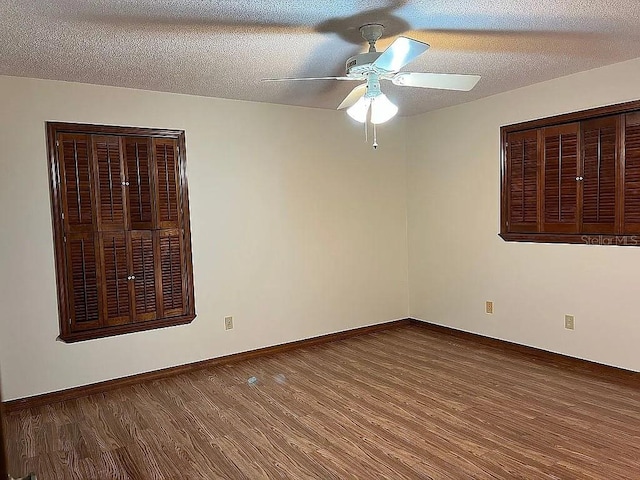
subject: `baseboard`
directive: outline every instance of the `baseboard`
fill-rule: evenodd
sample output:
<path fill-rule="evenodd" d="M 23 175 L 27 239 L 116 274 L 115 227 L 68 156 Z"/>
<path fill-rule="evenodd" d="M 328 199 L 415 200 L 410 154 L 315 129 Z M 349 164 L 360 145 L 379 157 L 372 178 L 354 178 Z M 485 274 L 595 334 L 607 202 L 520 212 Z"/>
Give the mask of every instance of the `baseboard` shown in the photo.
<path fill-rule="evenodd" d="M 625 369 L 595 362 L 537 348 L 456 329 L 451 327 L 440 325 L 417 319 L 410 318 L 411 325 L 417 325 L 434 333 L 446 335 L 473 342 L 475 344 L 481 344 L 490 348 L 497 349 L 524 356 L 528 359 L 541 363 L 545 363 L 560 368 L 598 377 L 621 384 L 632 386 L 636 388 L 640 388 L 640 372 Z"/>
<path fill-rule="evenodd" d="M 3 402 L 4 411 L 9 412 L 46 405 L 106 392 L 120 388 L 145 382 L 157 380 L 206 368 L 235 363 L 254 358 L 268 356 L 300 348 L 317 345 L 393 328 L 410 325 L 411 320 L 407 318 L 333 333 L 253 350 L 162 369 L 62 390 Z"/>
<path fill-rule="evenodd" d="M 353 329 L 243 352 L 120 378 L 24 398 L 2 402 L 4 413 L 51 404 L 106 392 L 128 386 L 161 379 L 198 370 L 276 354 L 296 349 L 327 343 L 361 335 L 403 326 L 416 325 L 433 333 L 453 337 L 492 348 L 524 356 L 529 360 L 545 363 L 553 366 L 603 378 L 607 380 L 637 388 L 640 386 L 640 373 L 594 362 L 511 342 L 411 318 L 407 318 Z"/>

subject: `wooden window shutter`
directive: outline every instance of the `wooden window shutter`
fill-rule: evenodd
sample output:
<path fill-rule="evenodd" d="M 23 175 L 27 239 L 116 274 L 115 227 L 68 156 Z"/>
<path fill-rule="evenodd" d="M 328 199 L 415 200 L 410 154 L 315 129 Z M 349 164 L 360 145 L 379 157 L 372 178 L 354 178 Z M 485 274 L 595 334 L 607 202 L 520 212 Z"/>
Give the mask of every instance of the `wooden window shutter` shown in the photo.
<path fill-rule="evenodd" d="M 183 315 L 186 309 L 187 304 L 183 282 L 184 276 L 182 251 L 183 253 L 182 240 L 182 236 L 180 230 L 163 230 L 159 232 L 160 256 L 161 269 L 160 274 L 162 289 L 162 302 L 163 316 L 167 317 Z"/>
<path fill-rule="evenodd" d="M 65 230 L 69 232 L 88 231 L 93 231 L 94 212 L 92 190 L 92 175 L 90 145 L 89 136 L 82 134 L 65 134 L 57 135 L 59 166 L 62 195 L 62 206 L 64 217 Z"/>
<path fill-rule="evenodd" d="M 93 136 L 92 141 L 94 157 L 94 171 L 96 172 L 97 186 L 99 230 L 124 230 L 125 226 L 124 211 L 125 207 L 123 201 L 124 175 L 121 155 L 120 140 L 118 136 Z"/>
<path fill-rule="evenodd" d="M 131 322 L 129 284 L 131 277 L 128 266 L 125 232 L 104 232 L 100 234 L 101 252 L 101 262 L 104 267 L 103 280 L 103 299 L 104 306 L 103 317 L 106 325 L 119 325 Z"/>
<path fill-rule="evenodd" d="M 624 116 L 624 138 L 623 191 L 624 202 L 623 203 L 623 230 L 625 234 L 640 234 L 640 113 L 632 113 Z"/>
<path fill-rule="evenodd" d="M 98 281 L 99 277 L 97 246 L 92 233 L 75 233 L 66 235 L 67 256 L 68 268 L 67 266 L 69 298 L 69 326 L 73 329 L 78 331 L 97 328 L 101 326 L 101 301 L 99 297 Z"/>
<path fill-rule="evenodd" d="M 134 278 L 133 289 L 134 308 L 132 309 L 136 321 L 147 321 L 156 319 L 158 315 L 156 283 L 156 255 L 154 246 L 153 233 L 150 231 L 131 231 L 132 269 Z"/>
<path fill-rule="evenodd" d="M 153 138 L 154 156 L 157 172 L 158 210 L 158 224 L 160 228 L 173 228 L 179 226 L 180 216 L 180 203 L 178 194 L 179 186 L 179 177 L 177 157 L 177 142 L 172 139 L 167 139 Z"/>
<path fill-rule="evenodd" d="M 141 137 L 128 137 L 124 139 L 124 147 L 127 171 L 129 210 L 131 224 L 131 228 L 135 230 L 149 230 L 153 228 L 154 223 L 154 214 L 155 204 L 152 199 L 152 192 L 153 172 L 151 166 L 151 142 L 149 138 Z"/>
<path fill-rule="evenodd" d="M 614 105 L 610 105 L 501 127 L 501 223 L 500 236 L 507 241 L 523 241 L 604 245 L 640 246 L 640 100 Z M 533 205 L 533 199 L 527 201 L 526 188 L 527 180 L 525 134 L 532 139 L 535 131 L 538 138 L 538 211 L 537 230 L 529 223 L 522 223 L 527 217 L 527 205 Z"/>
<path fill-rule="evenodd" d="M 49 158 L 60 318 L 60 334 L 64 341 L 75 341 L 188 323 L 195 319 L 189 214 L 185 162 L 184 135 L 183 131 L 57 123 L 48 123 Z"/>
<path fill-rule="evenodd" d="M 543 232 L 578 233 L 578 169 L 579 147 L 578 136 L 579 124 L 575 123 L 543 129 L 543 211 Z"/>
<path fill-rule="evenodd" d="M 538 136 L 536 130 L 512 133 L 507 136 L 507 163 L 508 191 L 509 231 L 516 232 L 536 232 L 538 221 Z"/>
<path fill-rule="evenodd" d="M 613 234 L 615 230 L 616 208 L 616 172 L 618 141 L 617 142 L 618 122 L 617 116 L 581 122 L 582 145 L 582 169 L 580 174 L 582 187 L 582 226 L 581 231 L 586 233 Z"/>

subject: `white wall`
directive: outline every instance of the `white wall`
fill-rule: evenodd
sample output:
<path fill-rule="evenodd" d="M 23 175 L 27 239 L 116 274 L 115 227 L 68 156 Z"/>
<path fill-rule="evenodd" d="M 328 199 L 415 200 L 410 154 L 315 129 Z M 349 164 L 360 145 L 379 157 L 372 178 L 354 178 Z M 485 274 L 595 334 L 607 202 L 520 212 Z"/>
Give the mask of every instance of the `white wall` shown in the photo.
<path fill-rule="evenodd" d="M 404 123 L 401 119 L 379 129 L 380 148 L 375 152 L 363 140 L 362 129 L 341 112 L 336 112 L 22 78 L 0 77 L 0 292 L 0 359 L 4 400 L 8 400 L 395 319 L 407 317 L 406 187 Z M 44 121 L 62 121 L 186 129 L 197 320 L 189 325 L 71 344 L 57 342 L 58 325 Z M 223 316 L 234 315 L 235 330 L 224 332 Z"/>
<path fill-rule="evenodd" d="M 640 363 L 640 247 L 627 247 L 507 243 L 499 238 L 499 128 L 503 125 L 640 98 L 640 59 L 626 62 L 550 81 L 409 119 L 407 123 L 410 316 L 415 318 L 565 354 L 638 371 Z M 564 330 L 564 314 L 575 314 L 575 331 Z M 495 301 L 493 316 L 484 314 L 484 300 Z"/>
<path fill-rule="evenodd" d="M 69 83 L 0 76 L 0 343 L 3 398 L 9 400 L 408 316 L 633 370 L 640 370 L 640 273 L 640 248 L 508 243 L 499 239 L 499 127 L 505 124 L 639 98 L 640 59 L 547 82 L 418 117 L 396 120 L 380 129 L 381 148 L 375 153 L 362 140 L 361 131 L 344 113 Z M 56 341 L 58 328 L 44 122 L 48 120 L 186 129 L 197 318 L 193 324 L 67 345 Z M 565 312 L 576 316 L 576 330 L 570 333 L 562 327 Z M 234 315 L 235 330 L 223 331 L 223 316 Z M 495 314 L 484 315 L 484 300 L 495 301 Z"/>

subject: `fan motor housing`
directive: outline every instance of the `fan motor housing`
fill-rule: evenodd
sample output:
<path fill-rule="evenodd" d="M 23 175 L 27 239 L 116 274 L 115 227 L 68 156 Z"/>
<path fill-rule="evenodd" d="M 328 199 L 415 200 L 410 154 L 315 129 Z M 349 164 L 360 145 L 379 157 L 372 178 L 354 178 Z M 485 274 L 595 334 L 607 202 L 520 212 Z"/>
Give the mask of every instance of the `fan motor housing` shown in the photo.
<path fill-rule="evenodd" d="M 348 59 L 346 63 L 346 74 L 359 74 L 366 73 L 371 71 L 371 65 L 383 52 L 368 52 L 356 55 Z"/>

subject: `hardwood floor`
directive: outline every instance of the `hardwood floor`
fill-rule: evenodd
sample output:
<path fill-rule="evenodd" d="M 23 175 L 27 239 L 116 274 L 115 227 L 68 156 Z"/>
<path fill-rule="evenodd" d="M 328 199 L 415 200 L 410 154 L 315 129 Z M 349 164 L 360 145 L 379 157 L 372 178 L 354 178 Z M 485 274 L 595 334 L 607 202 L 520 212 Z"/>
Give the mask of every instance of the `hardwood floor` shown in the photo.
<path fill-rule="evenodd" d="M 8 413 L 6 420 L 10 474 L 36 472 L 39 479 L 133 479 L 311 478 L 536 479 L 640 479 L 640 385 L 626 384 L 464 339 L 411 325 L 225 366 L 211 368 L 70 401 Z M 246 381 L 254 376 L 259 380 L 253 386 Z"/>

